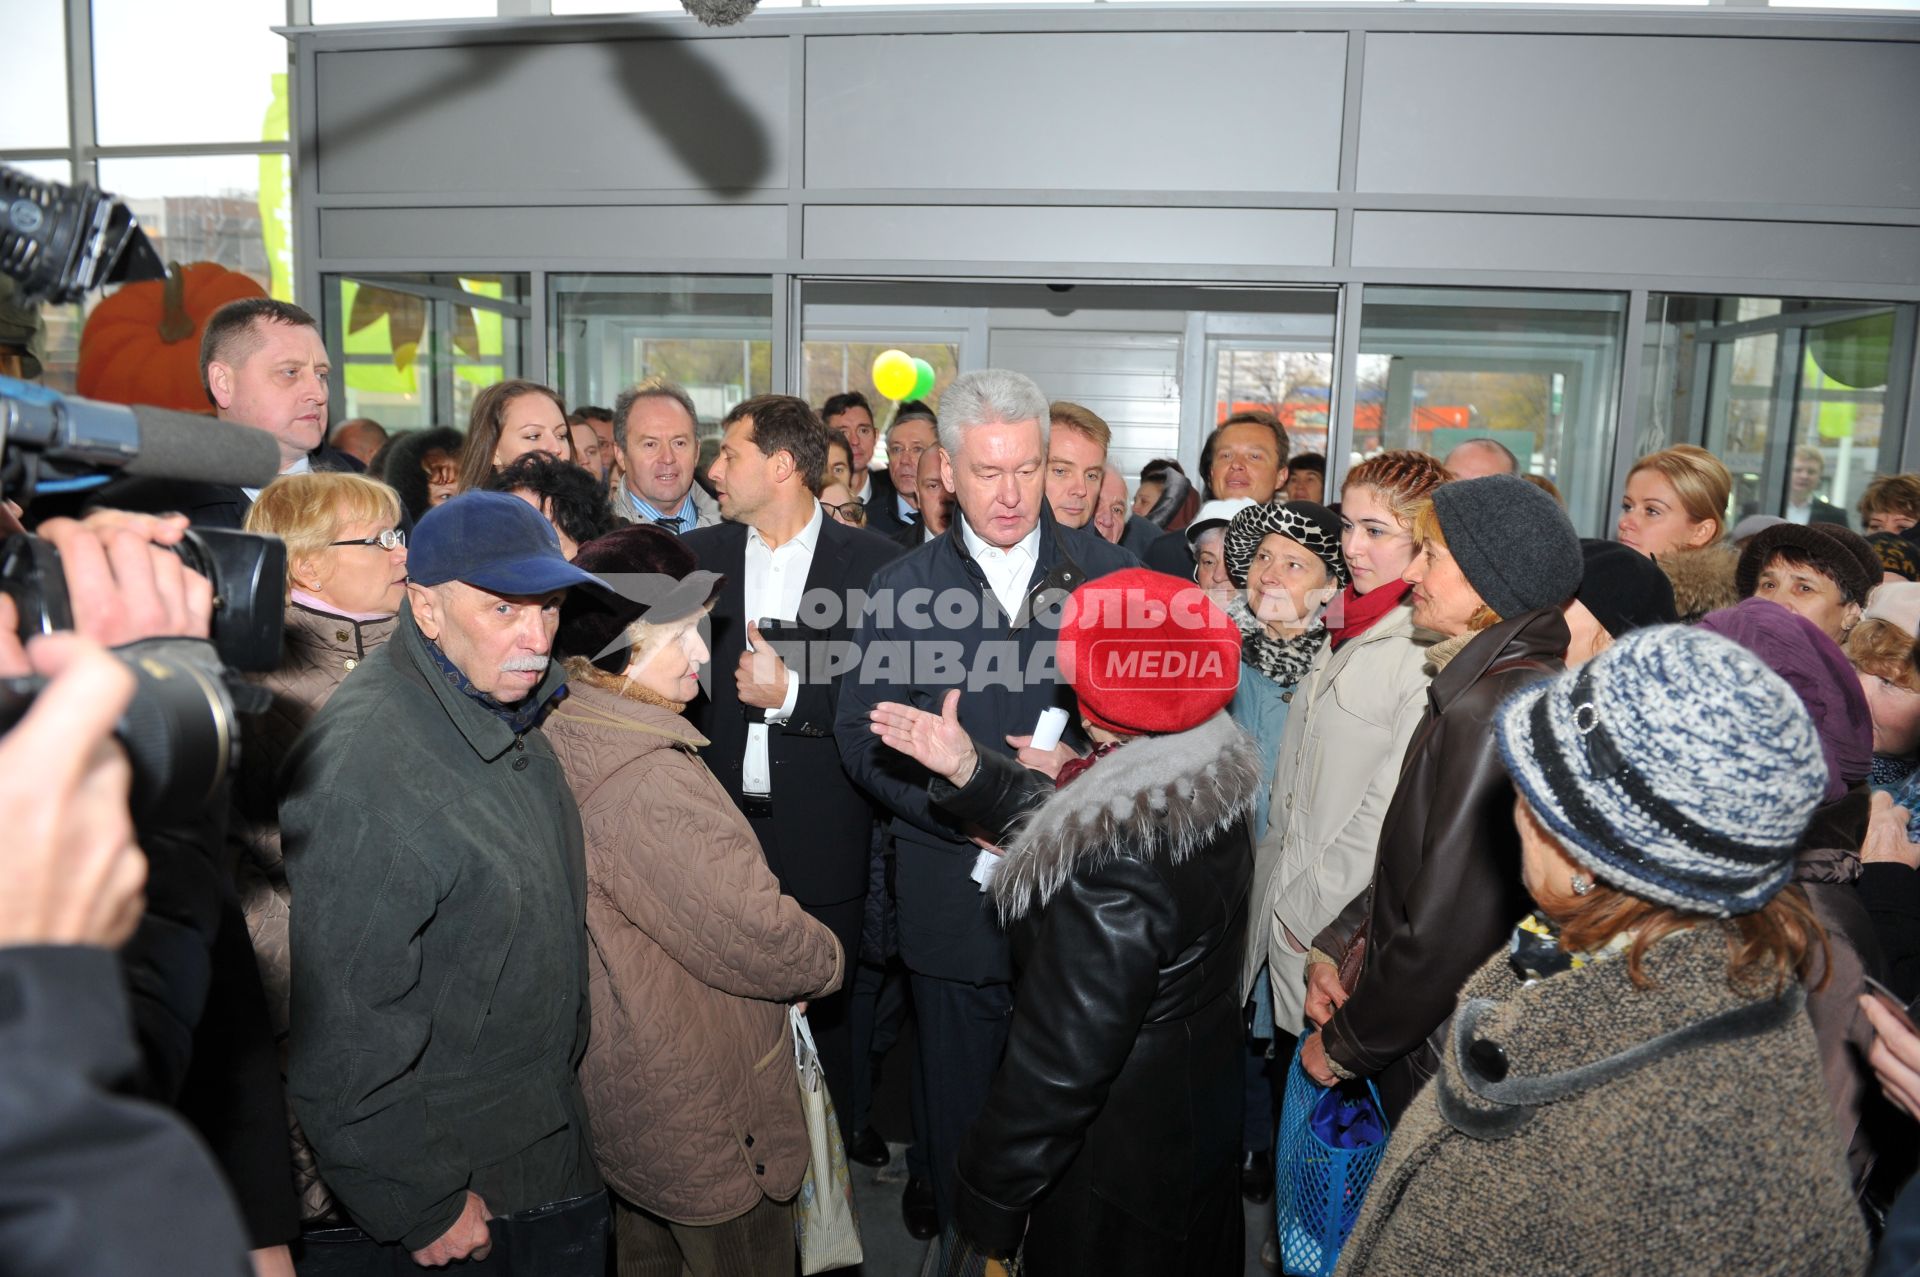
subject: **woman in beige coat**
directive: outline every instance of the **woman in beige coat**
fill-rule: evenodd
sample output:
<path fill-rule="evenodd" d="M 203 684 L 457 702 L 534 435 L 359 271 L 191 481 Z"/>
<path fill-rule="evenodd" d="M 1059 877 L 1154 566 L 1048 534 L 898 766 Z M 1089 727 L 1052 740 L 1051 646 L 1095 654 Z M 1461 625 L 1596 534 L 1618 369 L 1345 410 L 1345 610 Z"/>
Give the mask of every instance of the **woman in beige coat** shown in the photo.
<path fill-rule="evenodd" d="M 1319 651 L 1294 695 L 1273 784 L 1269 826 L 1256 851 L 1257 870 L 1273 865 L 1248 931 L 1246 974 L 1250 983 L 1264 961 L 1271 973 L 1274 1015 L 1278 1033 L 1298 1037 L 1303 1025 L 1307 952 L 1313 937 L 1369 885 L 1381 823 L 1397 784 L 1401 759 L 1426 707 L 1425 653 L 1432 636 L 1416 633 L 1401 574 L 1414 557 L 1410 511 L 1449 475 L 1437 459 L 1400 450 L 1374 457 L 1349 472 L 1342 489 L 1343 548 L 1353 579 L 1326 617 L 1331 641 Z M 1276 1049 L 1291 1052 L 1291 1042 L 1283 1035 Z"/>
<path fill-rule="evenodd" d="M 583 545 L 574 562 L 606 579 L 673 583 L 643 603 L 577 590 L 567 600 L 554 647 L 572 674 L 567 698 L 544 726 L 578 803 L 587 845 L 592 1037 L 581 1070 L 597 1165 L 612 1191 L 619 1277 L 785 1277 L 796 1269 L 789 1203 L 801 1184 L 809 1151 L 788 1028 L 787 1003 L 832 992 L 841 983 L 843 956 L 834 936 L 779 888 L 746 821 L 696 753 L 706 742 L 681 716 L 709 654 L 698 627 L 719 584 L 668 531 L 634 524 Z"/>
<path fill-rule="evenodd" d="M 398 608 L 405 596 L 407 554 L 399 495 L 388 486 L 357 474 L 323 472 L 284 476 L 266 487 L 247 512 L 246 531 L 277 536 L 286 544 L 288 563 L 282 661 L 277 669 L 249 677 L 273 694 L 268 708 L 244 721 L 241 763 L 235 779 L 228 837 L 237 855 L 237 882 L 284 1072 L 290 997 L 290 891 L 281 847 L 276 773 L 299 735 L 355 668 L 391 638 Z M 319 1175 L 309 1145 L 289 1113 L 301 1223 L 306 1226 L 337 1223 L 343 1218 Z"/>

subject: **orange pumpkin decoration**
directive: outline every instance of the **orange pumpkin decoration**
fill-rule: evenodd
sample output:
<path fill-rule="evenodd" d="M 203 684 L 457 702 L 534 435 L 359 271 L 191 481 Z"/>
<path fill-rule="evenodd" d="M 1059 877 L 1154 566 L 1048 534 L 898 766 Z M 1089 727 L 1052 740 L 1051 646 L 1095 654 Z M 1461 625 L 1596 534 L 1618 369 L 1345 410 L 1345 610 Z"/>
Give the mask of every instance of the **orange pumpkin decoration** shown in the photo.
<path fill-rule="evenodd" d="M 195 262 L 184 267 L 170 262 L 166 280 L 129 283 L 94 306 L 84 323 L 78 355 L 76 389 L 81 396 L 117 403 L 148 405 L 190 412 L 212 412 L 199 372 L 200 339 L 208 318 L 221 306 L 238 299 L 264 297 L 267 293 L 254 279 L 211 262 Z"/>

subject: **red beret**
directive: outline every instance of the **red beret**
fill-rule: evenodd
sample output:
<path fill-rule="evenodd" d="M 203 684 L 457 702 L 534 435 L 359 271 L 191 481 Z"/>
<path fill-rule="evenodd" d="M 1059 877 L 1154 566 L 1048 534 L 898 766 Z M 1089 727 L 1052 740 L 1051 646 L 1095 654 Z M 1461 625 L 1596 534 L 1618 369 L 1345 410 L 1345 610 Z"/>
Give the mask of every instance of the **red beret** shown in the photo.
<path fill-rule="evenodd" d="M 1090 723 L 1126 735 L 1179 733 L 1197 726 L 1227 706 L 1239 679 L 1241 637 L 1233 622 L 1196 583 L 1142 568 L 1123 570 L 1082 585 L 1073 592 L 1059 636 L 1059 667 L 1078 697 L 1080 711 Z"/>

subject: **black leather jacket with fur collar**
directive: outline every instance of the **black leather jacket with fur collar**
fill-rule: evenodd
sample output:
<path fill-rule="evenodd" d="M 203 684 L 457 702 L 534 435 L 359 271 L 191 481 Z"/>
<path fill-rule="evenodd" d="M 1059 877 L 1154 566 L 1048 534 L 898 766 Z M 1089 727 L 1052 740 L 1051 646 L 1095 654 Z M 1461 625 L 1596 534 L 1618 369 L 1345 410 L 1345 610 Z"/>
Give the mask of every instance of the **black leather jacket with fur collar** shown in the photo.
<path fill-rule="evenodd" d="M 1262 775 L 1256 744 L 1223 713 L 1185 733 L 1132 740 L 1057 792 L 1047 779 L 985 749 L 979 773 L 961 790 L 936 780 L 930 797 L 950 813 L 1001 833 L 1007 852 L 992 881 L 993 898 L 1010 930 L 1017 973 L 1010 1040 L 984 1110 L 960 1153 L 956 1220 L 962 1235 L 989 1254 L 1009 1255 L 1023 1242 L 1031 1271 L 1084 1272 L 1089 1239 L 1070 1235 L 1091 1192 L 1159 1237 L 1183 1237 L 1199 1194 L 1220 1185 L 1239 1154 L 1242 1053 L 1237 983 L 1253 858 L 1247 819 Z M 1125 1252 L 1124 1238 L 1103 1237 L 1100 1250 Z"/>

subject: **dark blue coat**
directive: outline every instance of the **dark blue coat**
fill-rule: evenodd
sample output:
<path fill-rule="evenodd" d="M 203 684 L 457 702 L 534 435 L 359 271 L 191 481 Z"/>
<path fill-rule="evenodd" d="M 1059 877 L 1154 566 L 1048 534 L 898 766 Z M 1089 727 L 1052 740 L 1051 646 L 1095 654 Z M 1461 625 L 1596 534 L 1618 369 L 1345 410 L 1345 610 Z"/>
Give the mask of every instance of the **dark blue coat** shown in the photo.
<path fill-rule="evenodd" d="M 1138 565 L 1138 559 L 1089 531 L 1063 528 L 1043 508 L 1037 560 L 1021 617 L 1006 619 L 956 525 L 950 531 L 881 569 L 872 577 L 873 604 L 858 633 L 862 667 L 842 683 L 835 731 L 847 771 L 892 816 L 901 956 L 911 970 L 927 975 L 978 984 L 1007 982 L 1011 975 L 1006 941 L 982 892 L 969 876 L 978 850 L 954 819 L 929 804 L 925 769 L 882 745 L 870 729 L 869 710 L 878 703 L 897 700 L 937 713 L 949 687 L 962 687 L 959 718 L 981 748 L 1010 753 L 1004 737 L 1030 733 L 1043 709 L 1058 705 L 1072 715 L 1064 740 L 1083 746 L 1073 695 L 1053 666 L 1054 632 L 1043 604 L 1038 622 L 1031 616 L 1042 596 L 1061 598 L 1087 580 Z M 973 599 L 972 618 L 928 605 L 948 590 Z M 926 612 L 917 626 L 909 614 Z"/>

